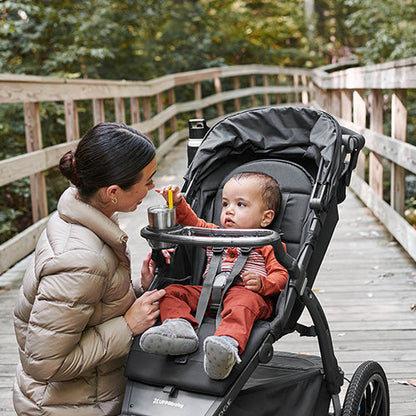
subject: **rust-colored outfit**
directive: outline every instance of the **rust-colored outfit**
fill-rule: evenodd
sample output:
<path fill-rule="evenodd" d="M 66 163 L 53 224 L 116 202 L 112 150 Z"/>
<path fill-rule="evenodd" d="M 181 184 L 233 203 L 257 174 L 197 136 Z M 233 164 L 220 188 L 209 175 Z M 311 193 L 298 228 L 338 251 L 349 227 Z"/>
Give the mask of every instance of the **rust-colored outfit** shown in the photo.
<path fill-rule="evenodd" d="M 254 249 L 250 255 L 254 258 L 253 262 L 264 259 L 265 274 L 262 278 L 262 286 L 259 292 L 254 292 L 245 288 L 243 282 L 237 282 L 228 290 L 223 303 L 222 320 L 215 333 L 216 336 L 227 335 L 238 341 L 240 354 L 244 351 L 253 325 L 256 320 L 269 318 L 273 311 L 273 302 L 271 297 L 281 292 L 285 286 L 288 276 L 287 270 L 276 261 L 272 246 L 266 246 Z M 166 294 L 160 301 L 161 319 L 183 318 L 192 323 L 195 328 L 198 324 L 194 317 L 202 287 L 187 285 L 174 284 L 166 287 Z M 219 228 L 214 224 L 208 223 L 197 217 L 184 199 L 176 208 L 178 224 L 209 228 Z M 229 265 L 235 262 L 239 252 L 239 248 L 226 248 L 222 261 L 229 264 L 225 268 L 229 270 Z M 247 272 L 250 260 L 242 270 Z M 256 267 L 255 273 L 259 272 Z"/>

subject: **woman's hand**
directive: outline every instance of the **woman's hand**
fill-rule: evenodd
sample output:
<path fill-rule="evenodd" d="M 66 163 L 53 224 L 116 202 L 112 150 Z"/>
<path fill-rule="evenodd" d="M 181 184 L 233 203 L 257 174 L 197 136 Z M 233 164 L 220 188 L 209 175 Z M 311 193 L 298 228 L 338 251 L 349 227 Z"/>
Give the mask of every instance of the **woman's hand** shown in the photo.
<path fill-rule="evenodd" d="M 152 259 L 152 253 L 150 252 L 143 261 L 141 271 L 141 286 L 144 292 L 148 289 L 154 277 L 155 263 Z M 166 249 L 161 251 L 167 265 L 169 265 L 171 261 L 171 257 L 175 249 Z"/>
<path fill-rule="evenodd" d="M 180 191 L 180 188 L 176 185 L 168 185 L 160 189 L 155 189 L 156 192 L 163 196 L 167 203 L 169 200 L 169 190 L 173 191 L 172 192 L 172 201 L 174 206 L 176 206 L 180 204 L 182 200 L 182 195 Z"/>
<path fill-rule="evenodd" d="M 250 271 L 246 271 L 241 274 L 244 283 L 246 288 L 254 292 L 259 292 L 262 287 L 262 285 L 261 276 L 258 274 Z"/>
<path fill-rule="evenodd" d="M 150 251 L 143 261 L 141 271 L 141 284 L 144 291 L 146 291 L 150 285 L 154 277 L 155 265 L 154 261 L 151 258 L 152 254 Z"/>
<path fill-rule="evenodd" d="M 125 314 L 124 317 L 134 336 L 138 335 L 154 325 L 160 313 L 159 306 L 159 300 L 167 293 L 163 290 L 155 290 L 150 292 L 146 292 L 132 304 Z"/>

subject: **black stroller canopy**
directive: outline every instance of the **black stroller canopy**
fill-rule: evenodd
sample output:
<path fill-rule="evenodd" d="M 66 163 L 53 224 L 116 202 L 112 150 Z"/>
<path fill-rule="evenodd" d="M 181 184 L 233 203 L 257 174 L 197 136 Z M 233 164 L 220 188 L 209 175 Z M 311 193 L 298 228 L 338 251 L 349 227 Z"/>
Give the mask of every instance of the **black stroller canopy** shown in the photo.
<path fill-rule="evenodd" d="M 246 153 L 254 154 L 259 158 L 289 158 L 314 163 L 318 171 L 316 182 L 321 185 L 328 184 L 329 192 L 325 195 L 324 208 L 331 198 L 336 189 L 335 185 L 340 173 L 342 162 L 340 158 L 341 135 L 341 128 L 333 117 L 324 112 L 307 108 L 285 107 L 266 107 L 242 112 L 228 117 L 219 122 L 208 131 L 185 176 L 185 180 L 189 182 L 187 193 L 192 195 L 192 189 L 197 186 L 222 163 L 229 158 L 238 156 Z"/>

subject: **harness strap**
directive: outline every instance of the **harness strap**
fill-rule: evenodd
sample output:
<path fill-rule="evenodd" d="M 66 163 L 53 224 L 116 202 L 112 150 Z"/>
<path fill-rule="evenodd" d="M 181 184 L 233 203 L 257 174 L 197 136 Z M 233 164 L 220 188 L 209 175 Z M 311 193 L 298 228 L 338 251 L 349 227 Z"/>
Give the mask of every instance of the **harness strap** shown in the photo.
<path fill-rule="evenodd" d="M 199 329 L 205 314 L 211 295 L 212 288 L 214 280 L 221 266 L 222 256 L 224 248 L 213 247 L 213 256 L 210 263 L 207 273 L 204 280 L 195 315 L 195 318 L 198 323 L 198 329 Z"/>
<path fill-rule="evenodd" d="M 219 292 L 220 296 L 218 300 L 214 298 L 214 291 L 213 293 L 211 301 L 212 306 L 216 307 L 216 326 L 217 328 L 221 321 L 222 320 L 221 313 L 223 309 L 223 300 L 226 293 L 230 287 L 237 279 L 239 275 L 243 269 L 246 263 L 252 248 L 241 248 L 240 254 L 235 262 L 231 271 L 226 277 L 224 285 Z"/>
<path fill-rule="evenodd" d="M 280 207 L 277 220 L 275 226 L 278 230 L 280 230 L 285 211 L 290 194 L 291 193 L 283 193 L 282 195 Z"/>

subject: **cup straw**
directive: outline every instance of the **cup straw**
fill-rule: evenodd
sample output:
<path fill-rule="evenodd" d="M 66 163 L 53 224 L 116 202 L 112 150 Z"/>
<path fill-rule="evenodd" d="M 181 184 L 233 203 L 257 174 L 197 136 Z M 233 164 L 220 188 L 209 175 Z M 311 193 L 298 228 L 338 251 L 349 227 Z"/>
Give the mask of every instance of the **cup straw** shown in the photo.
<path fill-rule="evenodd" d="M 168 205 L 170 210 L 173 209 L 173 197 L 172 190 L 168 190 Z"/>

